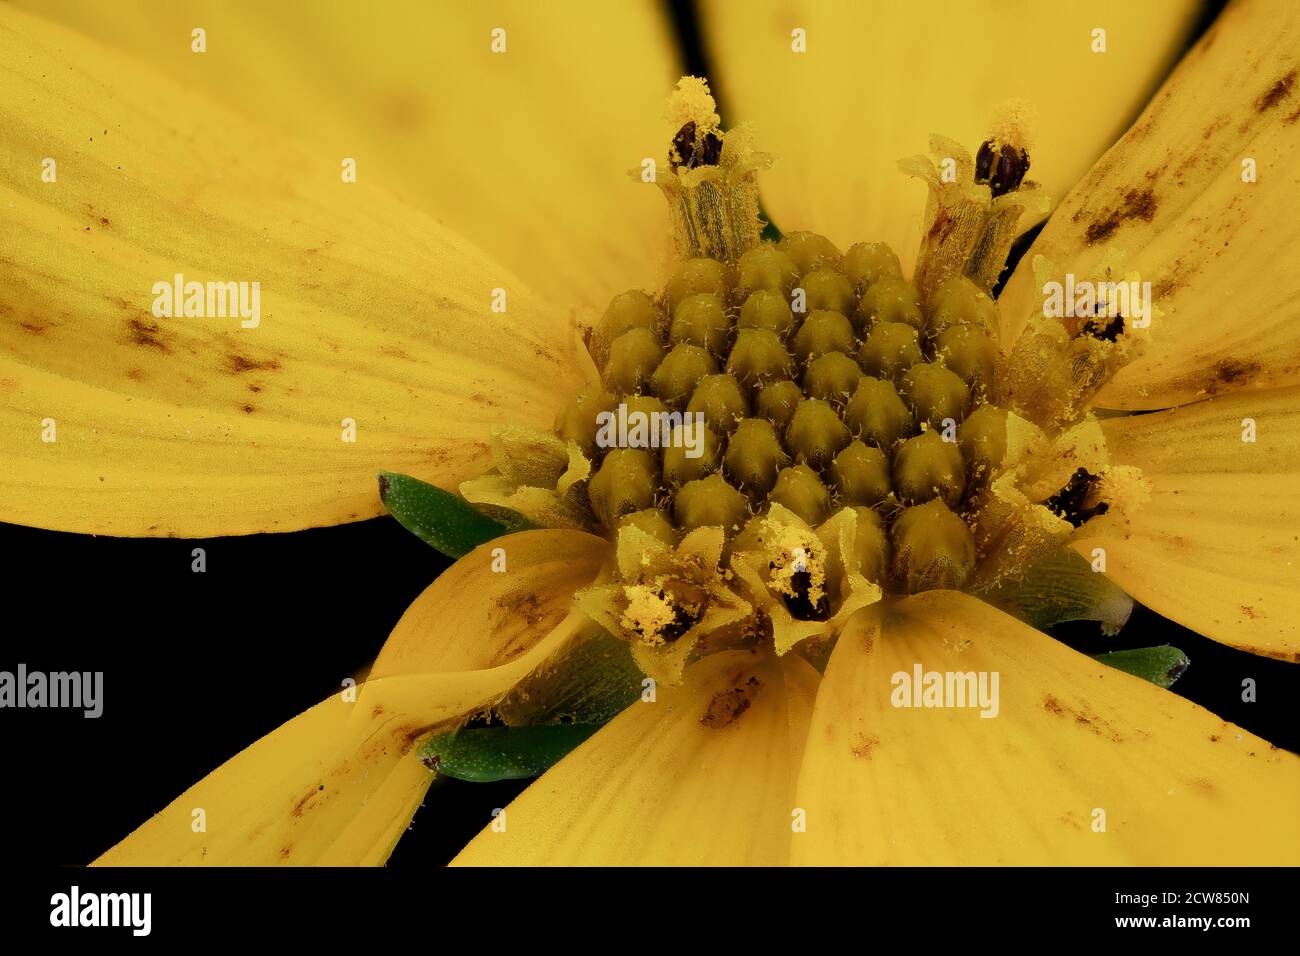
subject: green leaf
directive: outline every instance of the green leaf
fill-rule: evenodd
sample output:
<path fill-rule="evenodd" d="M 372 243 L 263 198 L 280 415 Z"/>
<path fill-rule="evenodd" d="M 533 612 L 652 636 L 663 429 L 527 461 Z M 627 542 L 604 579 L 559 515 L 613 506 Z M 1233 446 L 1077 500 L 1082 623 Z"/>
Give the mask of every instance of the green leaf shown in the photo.
<path fill-rule="evenodd" d="M 438 774 L 472 782 L 489 782 L 538 776 L 597 731 L 599 724 L 556 724 L 542 726 L 470 728 L 432 738 L 420 750 L 421 759 Z"/>
<path fill-rule="evenodd" d="M 460 558 L 482 544 L 510 532 L 505 525 L 483 515 L 461 497 L 409 476 L 381 471 L 378 476 L 379 494 L 387 510 L 402 526 L 439 551 L 452 558 Z"/>
<path fill-rule="evenodd" d="M 1172 686 L 1190 664 L 1189 657 L 1178 648 L 1166 645 L 1160 646 L 1111 652 L 1093 656 L 1099 662 L 1144 679 L 1166 689 Z"/>

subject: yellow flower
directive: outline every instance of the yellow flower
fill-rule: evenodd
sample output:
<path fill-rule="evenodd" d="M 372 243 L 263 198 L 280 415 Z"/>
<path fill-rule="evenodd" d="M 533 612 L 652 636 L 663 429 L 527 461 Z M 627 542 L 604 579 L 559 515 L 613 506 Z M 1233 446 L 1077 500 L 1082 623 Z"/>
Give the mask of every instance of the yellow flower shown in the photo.
<path fill-rule="evenodd" d="M 419 806 L 431 776 L 413 752 L 419 740 L 493 706 L 605 625 L 639 640 L 638 661 L 670 678 L 544 774 L 460 855 L 460 862 L 849 863 L 1296 863 L 1300 761 L 1183 699 L 1076 653 L 968 592 L 993 599 L 1062 540 L 1090 561 L 1103 549 L 1107 578 L 1156 611 L 1223 643 L 1294 662 L 1300 655 L 1299 516 L 1288 492 L 1300 468 L 1300 356 L 1294 275 L 1268 268 L 1300 252 L 1290 160 L 1300 142 L 1299 13 L 1258 1 L 1232 5 L 1178 65 L 1135 124 L 1102 156 L 1179 48 L 1191 4 L 1015 7 L 717 3 L 702 7 L 722 90 L 779 162 L 771 168 L 734 129 L 715 151 L 699 101 L 674 117 L 697 124 L 666 161 L 661 98 L 680 73 L 657 5 L 415 3 L 376 19 L 349 4 L 34 4 L 0 9 L 3 229 L 0 233 L 0 433 L 4 520 L 89 534 L 202 536 L 291 530 L 378 515 L 374 473 L 397 470 L 494 506 L 530 511 L 556 527 L 501 538 L 510 571 L 492 574 L 492 544 L 470 553 L 434 582 L 403 617 L 356 695 L 336 694 L 256 743 L 198 783 L 101 858 L 101 863 L 383 863 Z M 892 428 L 880 400 L 840 410 L 843 361 L 818 366 L 819 398 L 774 394 L 769 416 L 798 415 L 798 436 L 775 450 L 757 430 L 731 462 L 744 504 L 684 470 L 671 518 L 697 536 L 669 545 L 639 499 L 636 455 L 602 486 L 577 432 L 546 439 L 557 412 L 598 379 L 580 336 L 617 292 L 663 285 L 670 209 L 686 253 L 735 259 L 756 183 L 802 279 L 861 239 L 881 240 L 903 256 L 864 314 L 842 315 L 890 261 L 878 248 L 861 254 L 863 284 L 846 295 L 830 273 L 789 346 L 801 365 L 835 355 L 886 320 L 897 327 L 861 357 L 926 426 L 890 490 L 915 518 L 888 528 L 852 508 L 831 515 L 820 477 L 845 446 L 837 415 L 853 416 L 861 433 Z M 1064 197 L 990 311 L 1014 416 L 1001 419 L 970 343 L 935 324 L 960 269 L 981 285 L 1011 236 L 978 154 L 956 157 L 960 189 L 948 190 L 941 155 L 911 163 L 935 198 L 896 169 L 937 131 L 969 147 L 986 141 L 994 108 L 1013 98 L 1036 104 L 1031 173 L 1045 194 Z M 687 307 L 674 362 L 590 337 L 592 352 L 671 405 L 713 374 L 703 414 L 725 423 L 731 373 L 746 389 L 768 383 L 781 308 L 754 309 L 742 363 L 716 369 L 708 302 Z M 1147 278 L 1159 304 L 1148 336 L 1042 320 L 1043 281 L 1066 276 Z M 184 281 L 260 283 L 258 321 L 151 315 L 149 289 Z M 999 674 L 997 714 L 903 705 L 894 676 Z M 982 409 L 961 471 L 928 436 L 969 400 Z M 965 385 L 911 368 L 907 325 L 915 324 Z M 953 200 L 979 229 L 915 262 Z M 987 496 L 961 532 L 940 512 L 964 496 L 957 473 Z M 669 302 L 709 293 L 709 274 L 670 279 Z M 875 468 L 867 446 L 842 466 L 869 495 Z M 663 192 L 627 178 L 648 157 L 661 162 Z M 671 649 L 685 633 L 702 653 L 683 670 Z M 755 527 L 736 519 L 769 496 L 776 504 Z M 690 233 L 690 222 L 721 209 L 723 225 Z M 933 276 L 909 302 L 902 275 Z"/>

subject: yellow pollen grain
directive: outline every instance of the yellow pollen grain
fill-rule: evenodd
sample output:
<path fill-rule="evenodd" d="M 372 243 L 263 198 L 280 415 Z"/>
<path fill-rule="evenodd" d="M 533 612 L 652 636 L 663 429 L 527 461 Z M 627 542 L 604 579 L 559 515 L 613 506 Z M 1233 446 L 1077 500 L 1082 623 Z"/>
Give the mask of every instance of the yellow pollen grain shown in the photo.
<path fill-rule="evenodd" d="M 798 592 L 793 583 L 794 575 L 802 571 L 809 574 L 808 599 L 814 606 L 825 594 L 826 571 L 822 554 L 815 537 L 792 524 L 780 528 L 768 546 L 769 562 L 772 566 L 770 584 L 777 592 L 797 598 Z"/>
<path fill-rule="evenodd" d="M 707 81 L 701 77 L 683 76 L 668 100 L 667 117 L 674 129 L 678 129 L 690 122 L 694 122 L 700 134 L 717 129 L 720 124 L 720 117 L 716 110 L 716 104 L 709 90 Z"/>
<path fill-rule="evenodd" d="M 628 603 L 620 622 L 628 631 L 640 634 L 647 643 L 656 644 L 664 642 L 660 635 L 676 620 L 676 614 L 671 602 L 658 585 L 625 585 L 624 590 Z"/>
<path fill-rule="evenodd" d="M 990 127 L 991 138 L 998 144 L 1007 144 L 1015 148 L 1031 151 L 1033 143 L 1033 131 L 1037 124 L 1037 112 L 1029 103 L 1023 100 L 1013 98 L 1005 101 L 996 109 Z"/>

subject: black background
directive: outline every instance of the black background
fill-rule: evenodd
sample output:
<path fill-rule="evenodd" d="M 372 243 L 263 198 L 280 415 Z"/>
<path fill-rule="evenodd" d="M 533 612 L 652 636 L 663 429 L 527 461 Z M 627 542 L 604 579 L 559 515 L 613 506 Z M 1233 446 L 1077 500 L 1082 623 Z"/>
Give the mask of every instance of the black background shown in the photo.
<path fill-rule="evenodd" d="M 7 556 L 2 592 L 6 625 L 0 669 L 103 670 L 104 713 L 98 720 L 54 709 L 0 711 L 5 746 L 3 800 L 5 856 L 35 864 L 86 864 L 227 758 L 332 692 L 373 658 L 403 610 L 449 562 L 386 517 L 351 525 L 296 533 L 198 541 L 91 537 L 0 525 L 0 552 Z M 1117 639 L 1102 638 L 1095 623 L 1064 625 L 1057 634 L 1087 653 L 1170 642 L 1188 652 L 1193 663 L 1174 690 L 1288 750 L 1300 750 L 1294 703 L 1300 698 L 1300 668 L 1225 648 L 1140 608 Z M 445 862 L 523 786 L 520 782 L 485 785 L 446 781 L 435 786 L 389 865 L 425 867 Z M 1241 680 L 1257 680 L 1258 702 L 1241 701 Z M 190 570 L 194 547 L 206 548 L 207 573 Z"/>
<path fill-rule="evenodd" d="M 0 525 L 4 635 L 0 648 L 0 670 L 103 670 L 104 716 L 90 720 L 75 712 L 49 710 L 0 711 L 5 754 L 1 802 L 6 861 L 74 866 L 88 862 L 228 757 L 332 692 L 372 659 L 404 609 L 449 562 L 385 517 L 347 526 L 294 533 L 199 541 L 110 539 Z M 1232 651 L 1140 608 L 1118 639 L 1102 639 L 1095 624 L 1066 625 L 1057 635 L 1088 653 L 1171 642 L 1189 653 L 1193 664 L 1174 690 L 1284 748 L 1300 750 L 1294 703 L 1300 696 L 1300 668 Z M 394 867 L 427 867 L 447 861 L 524 783 L 477 785 L 449 781 L 436 784 L 389 864 Z M 690 3 L 670 3 L 689 73 L 708 73 Z M 1250 676 L 1258 683 L 1258 703 L 1241 701 L 1241 681 Z M 206 549 L 207 573 L 190 570 L 194 547 Z M 1219 4 L 1209 4 L 1204 22 L 1210 22 Z M 725 108 L 726 90 L 714 87 Z"/>

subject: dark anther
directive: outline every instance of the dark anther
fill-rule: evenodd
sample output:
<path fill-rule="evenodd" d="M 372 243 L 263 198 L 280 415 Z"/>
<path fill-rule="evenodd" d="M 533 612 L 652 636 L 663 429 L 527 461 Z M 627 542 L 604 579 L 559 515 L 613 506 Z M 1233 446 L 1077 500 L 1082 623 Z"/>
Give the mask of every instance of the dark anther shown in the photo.
<path fill-rule="evenodd" d="M 1044 502 L 1048 509 L 1070 523 L 1076 529 L 1088 520 L 1099 515 L 1105 514 L 1109 505 L 1104 501 L 1088 508 L 1085 503 L 1097 478 L 1082 467 L 1077 469 L 1063 488 Z"/>
<path fill-rule="evenodd" d="M 1088 319 L 1081 328 L 1081 333 L 1097 339 L 1113 343 L 1124 331 L 1124 316 L 1117 316 L 1107 322 L 1102 322 L 1095 318 Z"/>
<path fill-rule="evenodd" d="M 980 184 L 986 184 L 989 180 L 995 155 L 992 141 L 988 140 L 981 144 L 977 153 L 975 181 Z"/>
<path fill-rule="evenodd" d="M 672 622 L 658 632 L 658 636 L 667 643 L 674 642 L 684 635 L 700 620 L 708 603 L 708 596 L 693 586 L 679 583 L 676 588 L 667 588 L 656 591 L 656 596 L 672 604 L 674 617 Z M 644 632 L 638 625 L 635 629 L 640 635 Z"/>
<path fill-rule="evenodd" d="M 674 171 L 683 165 L 690 169 L 689 160 L 693 155 L 696 132 L 696 125 L 694 121 L 690 121 L 683 126 L 673 138 L 670 154 L 670 166 Z"/>
<path fill-rule="evenodd" d="M 713 132 L 709 132 L 704 137 L 700 153 L 700 165 L 707 165 L 712 166 L 717 165 L 720 161 L 722 150 L 722 139 Z"/>
<path fill-rule="evenodd" d="M 983 142 L 977 152 L 975 181 L 980 184 L 988 184 L 994 198 L 1018 190 L 1030 165 L 1028 152 L 1004 143 L 999 150 L 995 151 L 993 140 Z"/>
<path fill-rule="evenodd" d="M 683 126 L 673 138 L 669 159 L 671 168 L 675 171 L 681 167 L 688 170 L 707 165 L 711 166 L 719 164 L 722 148 L 722 140 L 715 132 L 708 132 L 701 138 L 697 136 L 697 126 L 693 120 Z"/>
<path fill-rule="evenodd" d="M 791 576 L 790 582 L 795 594 L 784 596 L 784 603 L 793 617 L 799 620 L 809 621 L 814 620 L 825 620 L 829 615 L 829 602 L 824 591 L 814 606 L 809 596 L 812 577 L 808 571 L 796 571 Z"/>
<path fill-rule="evenodd" d="M 686 633 L 696 622 L 691 613 L 681 605 L 674 608 L 674 621 L 660 633 L 660 637 L 666 642 L 670 643 L 674 642 Z"/>

